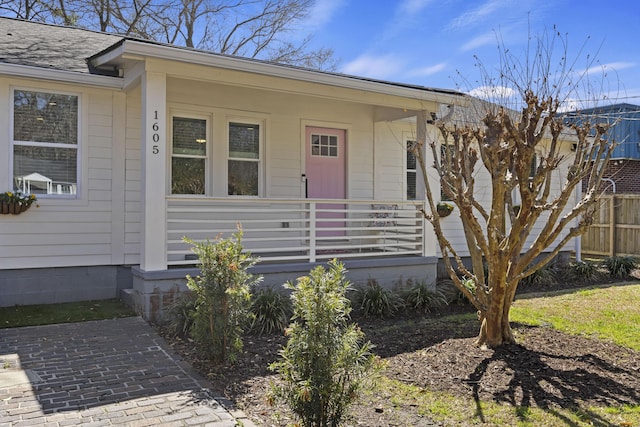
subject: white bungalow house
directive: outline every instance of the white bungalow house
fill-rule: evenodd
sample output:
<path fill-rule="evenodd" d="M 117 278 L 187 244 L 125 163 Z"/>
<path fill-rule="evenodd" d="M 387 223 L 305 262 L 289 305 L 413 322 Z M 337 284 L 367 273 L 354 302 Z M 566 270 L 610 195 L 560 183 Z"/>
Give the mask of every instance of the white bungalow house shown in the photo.
<path fill-rule="evenodd" d="M 465 103 L 465 97 L 456 91 L 425 88 L 292 67 L 66 27 L 0 18 L 0 150 L 4 164 L 0 169 L 0 191 L 29 190 L 37 195 L 39 206 L 19 215 L 0 215 L 0 306 L 115 297 L 126 289 L 149 319 L 164 299 L 173 298 L 186 273 L 193 273 L 194 259 L 182 236 L 201 239 L 230 234 L 241 223 L 245 247 L 262 259 L 254 271 L 265 276 L 266 283 L 281 283 L 307 273 L 312 266 L 336 257 L 345 262 L 355 282 L 372 278 L 389 283 L 402 277 L 434 280 L 437 259 L 434 235 L 415 210 L 422 185 L 413 165 L 407 166 L 406 142 L 425 130 L 426 120 L 442 106 Z M 43 176 L 35 186 L 33 177 Z"/>
<path fill-rule="evenodd" d="M 371 278 L 389 284 L 404 277 L 435 281 L 438 255 L 434 233 L 417 212 L 424 186 L 405 148 L 407 143 L 429 132 L 428 120 L 448 106 L 464 105 L 468 100 L 461 93 L 297 68 L 72 28 L 0 18 L 0 153 L 0 192 L 29 189 L 38 196 L 38 205 L 19 215 L 0 215 L 0 306 L 118 297 L 124 292 L 150 320 L 184 285 L 185 274 L 195 274 L 193 256 L 182 238 L 204 239 L 232 233 L 241 223 L 245 247 L 261 259 L 254 272 L 265 276 L 265 283 L 277 284 L 307 273 L 311 267 L 335 257 L 346 263 L 352 281 L 361 282 Z M 447 227 L 462 242 L 462 230 L 453 215 Z"/>

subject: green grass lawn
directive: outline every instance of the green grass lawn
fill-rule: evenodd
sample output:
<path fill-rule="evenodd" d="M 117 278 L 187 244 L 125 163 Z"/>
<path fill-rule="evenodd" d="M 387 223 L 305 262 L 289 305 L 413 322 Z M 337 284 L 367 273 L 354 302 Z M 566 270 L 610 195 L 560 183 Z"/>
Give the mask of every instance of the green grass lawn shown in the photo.
<path fill-rule="evenodd" d="M 7 328 L 62 323 L 78 322 L 92 320 L 97 320 L 127 317 L 136 315 L 131 309 L 118 299 L 87 301 L 56 304 L 4 307 L 0 308 L 0 328 Z"/>
<path fill-rule="evenodd" d="M 640 405 L 609 406 L 581 408 L 561 408 L 550 411 L 535 407 L 516 406 L 490 401 L 476 402 L 472 399 L 435 392 L 402 382 L 383 377 L 379 384 L 382 392 L 392 396 L 391 403 L 398 406 L 410 405 L 417 407 L 419 413 L 450 426 L 465 426 L 469 425 L 490 426 L 551 427 L 605 426 L 610 427 L 640 427 Z M 531 325 L 545 325 L 567 333 L 588 336 L 596 339 L 609 341 L 640 352 L 640 284 L 633 284 L 587 289 L 569 292 L 563 291 L 530 297 L 519 297 L 511 310 L 511 321 Z M 481 422 L 476 415 L 480 409 L 486 422 Z"/>
<path fill-rule="evenodd" d="M 519 299 L 514 303 L 510 315 L 510 321 L 531 325 L 549 325 L 556 329 L 567 333 L 584 335 L 613 342 L 621 346 L 640 351 L 640 284 L 633 284 L 587 289 L 566 293 L 557 292 L 539 296 Z"/>

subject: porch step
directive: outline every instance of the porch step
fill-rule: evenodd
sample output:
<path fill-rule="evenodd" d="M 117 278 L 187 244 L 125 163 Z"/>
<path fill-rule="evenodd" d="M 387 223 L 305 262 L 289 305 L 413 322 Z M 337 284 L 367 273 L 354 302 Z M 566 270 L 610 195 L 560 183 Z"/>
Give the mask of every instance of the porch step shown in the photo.
<path fill-rule="evenodd" d="M 134 289 L 130 288 L 126 289 L 122 289 L 120 293 L 120 297 L 123 302 L 129 307 L 133 309 L 135 309 L 135 293 Z"/>

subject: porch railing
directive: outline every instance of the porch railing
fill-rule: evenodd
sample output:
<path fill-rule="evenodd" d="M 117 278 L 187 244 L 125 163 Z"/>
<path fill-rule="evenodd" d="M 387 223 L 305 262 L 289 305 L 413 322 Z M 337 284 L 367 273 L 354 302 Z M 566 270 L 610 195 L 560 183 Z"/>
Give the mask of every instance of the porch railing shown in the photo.
<path fill-rule="evenodd" d="M 169 266 L 192 265 L 196 262 L 189 245 L 182 241 L 184 235 L 196 241 L 230 236 L 239 224 L 243 230 L 243 246 L 263 262 L 315 262 L 337 257 L 341 259 L 419 255 L 424 255 L 424 221 L 417 209 L 420 204 L 403 201 L 341 200 L 249 199 L 197 198 L 169 197 L 167 201 L 167 262 Z"/>

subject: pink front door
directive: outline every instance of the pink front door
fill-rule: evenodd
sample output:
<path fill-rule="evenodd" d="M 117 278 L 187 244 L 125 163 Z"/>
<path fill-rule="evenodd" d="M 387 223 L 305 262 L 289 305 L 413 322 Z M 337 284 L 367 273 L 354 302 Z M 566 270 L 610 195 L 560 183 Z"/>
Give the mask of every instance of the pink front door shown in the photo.
<path fill-rule="evenodd" d="M 308 199 L 344 199 L 346 195 L 345 173 L 346 165 L 346 130 L 325 128 L 307 127 L 305 140 L 306 150 L 306 190 Z M 345 226 L 344 222 L 335 220 L 345 217 L 344 212 L 325 212 L 319 211 L 317 219 L 327 219 L 332 221 L 317 221 L 317 228 L 340 228 Z M 341 236 L 345 234 L 344 230 L 327 230 L 318 232 L 318 236 Z M 340 210 L 344 209 L 344 204 L 319 204 L 318 209 L 331 209 Z"/>

